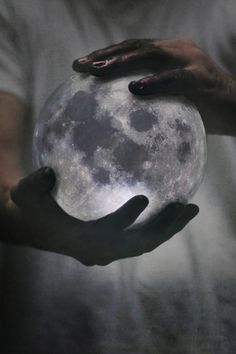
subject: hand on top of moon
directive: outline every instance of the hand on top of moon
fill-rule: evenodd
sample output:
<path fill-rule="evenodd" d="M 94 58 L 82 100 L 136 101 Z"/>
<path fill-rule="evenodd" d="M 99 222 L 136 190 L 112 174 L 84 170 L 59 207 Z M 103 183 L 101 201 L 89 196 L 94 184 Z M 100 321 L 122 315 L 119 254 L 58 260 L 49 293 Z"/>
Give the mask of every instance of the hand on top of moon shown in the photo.
<path fill-rule="evenodd" d="M 135 94 L 146 95 L 159 93 L 160 94 L 178 94 L 190 97 L 202 94 L 206 94 L 215 88 L 215 78 L 214 73 L 220 72 L 220 68 L 212 61 L 210 57 L 199 48 L 189 39 L 167 40 L 142 39 L 131 39 L 93 52 L 87 56 L 74 61 L 73 66 L 73 70 L 81 72 L 88 72 L 96 76 L 141 70 L 147 70 L 154 74 L 138 80 L 131 82 L 128 89 Z"/>
<path fill-rule="evenodd" d="M 130 82 L 129 89 L 133 94 L 140 95 L 160 94 L 183 95 L 191 99 L 203 113 L 203 121 L 206 108 L 203 104 L 209 103 L 209 100 L 215 100 L 229 101 L 229 91 L 231 95 L 235 94 L 236 88 L 236 83 L 234 79 L 220 68 L 219 66 L 190 39 L 161 40 L 153 39 L 129 39 L 117 44 L 101 49 L 95 51 L 84 57 L 78 59 L 73 62 L 73 70 L 80 72 L 86 72 L 96 76 L 137 71 L 143 70 L 150 71 L 150 75 L 136 81 Z"/>
<path fill-rule="evenodd" d="M 20 233 L 22 238 L 15 240 L 19 243 L 43 250 L 50 251 L 70 256 L 76 259 L 86 265 L 106 265 L 116 260 L 124 258 L 137 256 L 151 251 L 180 231 L 198 212 L 198 206 L 191 204 L 185 205 L 178 203 L 171 204 L 145 225 L 130 229 L 126 227 L 132 224 L 141 212 L 146 208 L 148 201 L 146 197 L 142 196 L 137 196 L 131 199 L 116 211 L 100 219 L 86 222 L 77 219 L 65 213 L 58 205 L 52 197 L 50 193 L 55 183 L 55 176 L 53 170 L 49 168 L 42 168 L 23 179 L 12 189 L 11 194 L 12 199 L 18 208 L 19 214 L 24 225 L 24 233 Z"/>
<path fill-rule="evenodd" d="M 167 95 L 183 95 L 191 99 L 197 107 L 202 117 L 207 134 L 217 134 L 236 135 L 235 115 L 236 105 L 236 80 L 219 66 L 191 40 L 187 39 L 164 40 L 150 39 L 129 39 L 106 48 L 97 50 L 93 52 L 85 57 L 75 60 L 73 64 L 73 70 L 80 72 L 86 72 L 98 76 L 102 76 L 110 74 L 138 71 L 144 70 L 152 74 L 136 81 L 130 82 L 129 89 L 133 94 L 140 95 L 148 95 L 152 94 Z"/>

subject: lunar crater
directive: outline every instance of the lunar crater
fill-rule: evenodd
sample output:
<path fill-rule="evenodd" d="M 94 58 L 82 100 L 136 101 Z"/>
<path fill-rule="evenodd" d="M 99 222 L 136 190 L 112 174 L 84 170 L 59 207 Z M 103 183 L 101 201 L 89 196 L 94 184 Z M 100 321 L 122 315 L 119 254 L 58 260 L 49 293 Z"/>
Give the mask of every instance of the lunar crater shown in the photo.
<path fill-rule="evenodd" d="M 96 219 L 114 211 L 134 195 L 145 194 L 149 200 L 149 205 L 142 214 L 138 217 L 137 222 L 143 221 L 160 211 L 167 204 L 176 200 L 187 200 L 192 197 L 201 182 L 206 161 L 206 142 L 204 128 L 199 114 L 192 104 L 182 97 L 168 97 L 150 98 L 141 100 L 128 92 L 127 87 L 129 82 L 138 78 L 134 77 L 119 78 L 111 80 L 101 80 L 90 76 L 76 75 L 66 81 L 47 102 L 41 113 L 36 125 L 33 141 L 33 148 L 34 164 L 36 168 L 47 165 L 55 169 L 57 179 L 57 183 L 52 195 L 61 207 L 69 214 L 80 219 L 87 220 Z"/>
<path fill-rule="evenodd" d="M 182 120 L 178 118 L 175 120 L 176 126 L 176 128 L 177 132 L 181 132 L 185 134 L 188 133 L 192 132 L 191 131 L 191 127 L 184 121 L 180 121 Z"/>
<path fill-rule="evenodd" d="M 109 170 L 107 170 L 103 168 L 99 167 L 101 168 L 97 168 L 94 172 L 93 175 L 94 181 L 98 182 L 104 185 L 110 183 L 110 174 Z"/>
<path fill-rule="evenodd" d="M 155 117 L 155 115 L 142 109 L 140 109 L 130 113 L 130 121 L 131 127 L 132 127 L 139 132 L 143 132 L 151 130 L 154 124 L 157 124 L 157 117 Z M 145 115 L 145 120 L 144 118 Z"/>
<path fill-rule="evenodd" d="M 183 141 L 178 147 L 177 150 L 177 156 L 178 160 L 182 163 L 186 163 L 191 156 L 191 143 L 187 141 Z"/>

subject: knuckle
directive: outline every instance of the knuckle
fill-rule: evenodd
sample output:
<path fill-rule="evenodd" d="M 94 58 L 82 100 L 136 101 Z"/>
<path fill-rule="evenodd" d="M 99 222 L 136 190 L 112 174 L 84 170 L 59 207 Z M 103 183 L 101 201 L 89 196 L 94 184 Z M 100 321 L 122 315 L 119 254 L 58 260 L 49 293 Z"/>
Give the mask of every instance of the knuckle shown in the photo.
<path fill-rule="evenodd" d="M 183 76 L 190 78 L 194 77 L 193 73 L 194 71 L 194 67 L 187 67 L 183 69 L 182 70 Z"/>
<path fill-rule="evenodd" d="M 205 62 L 208 57 L 207 56 L 192 40 L 184 40 L 184 44 L 183 45 L 185 48 L 185 52 L 188 56 L 190 58 L 191 62 L 199 62 L 197 63 Z"/>
<path fill-rule="evenodd" d="M 129 45 L 134 45 L 138 43 L 139 41 L 139 40 L 134 38 L 130 38 L 128 39 L 127 39 L 123 41 L 122 40 L 122 44 Z"/>
<path fill-rule="evenodd" d="M 185 44 L 189 46 L 195 47 L 196 46 L 194 41 L 190 38 L 185 38 L 183 39 L 182 40 L 183 44 Z"/>
<path fill-rule="evenodd" d="M 180 38 L 182 39 L 178 39 L 175 41 L 175 45 L 178 47 L 186 47 L 190 49 L 197 48 L 196 44 L 195 43 L 191 38 Z"/>
<path fill-rule="evenodd" d="M 162 45 L 163 41 L 164 40 L 155 39 L 150 41 L 152 42 L 150 44 L 155 47 L 158 47 Z"/>
<path fill-rule="evenodd" d="M 92 53 L 88 55 L 88 61 L 90 62 L 96 60 L 96 58 L 100 57 L 100 55 L 101 55 L 99 51 L 96 51 L 92 52 Z"/>
<path fill-rule="evenodd" d="M 157 52 L 159 54 L 163 53 L 163 49 L 161 47 L 155 48 L 153 46 L 147 45 L 145 48 L 145 52 L 143 54 L 148 58 L 146 59 L 155 60 L 157 56 Z"/>
<path fill-rule="evenodd" d="M 196 77 L 195 72 L 193 67 L 188 67 L 190 68 L 186 68 L 182 70 L 181 75 L 181 79 L 185 81 L 187 83 L 191 84 L 191 85 L 195 84 L 196 80 Z"/>
<path fill-rule="evenodd" d="M 101 55 L 102 51 L 101 49 L 98 49 L 92 52 L 88 55 L 88 58 L 91 59 L 97 56 Z"/>
<path fill-rule="evenodd" d="M 122 42 L 122 44 L 126 46 L 131 47 L 134 49 L 138 49 L 142 47 L 146 47 L 146 46 L 150 45 L 151 40 L 149 39 L 142 38 L 140 39 L 130 38 L 132 39 L 128 39 Z"/>
<path fill-rule="evenodd" d="M 164 60 L 168 60 L 172 57 L 172 53 L 170 49 L 170 48 L 164 46 L 159 42 L 160 43 L 156 43 L 151 49 L 150 47 L 150 57 L 154 58 L 157 57 L 160 59 Z"/>
<path fill-rule="evenodd" d="M 193 47 L 192 47 L 190 52 L 193 58 L 195 58 L 195 61 L 197 58 L 197 61 L 202 61 L 204 60 L 205 62 L 206 56 L 205 54 L 199 47 L 195 46 Z"/>
<path fill-rule="evenodd" d="M 153 42 L 152 46 L 151 47 L 153 48 L 153 52 L 156 53 L 164 53 L 166 50 L 167 52 L 167 50 L 163 44 L 162 45 L 162 41 L 158 41 L 160 40 Z"/>
<path fill-rule="evenodd" d="M 113 60 L 112 64 L 113 64 L 114 67 L 115 65 L 118 66 L 123 63 L 128 61 L 129 60 L 131 56 L 129 54 L 125 53 L 126 54 L 123 54 L 116 58 L 116 60 Z"/>

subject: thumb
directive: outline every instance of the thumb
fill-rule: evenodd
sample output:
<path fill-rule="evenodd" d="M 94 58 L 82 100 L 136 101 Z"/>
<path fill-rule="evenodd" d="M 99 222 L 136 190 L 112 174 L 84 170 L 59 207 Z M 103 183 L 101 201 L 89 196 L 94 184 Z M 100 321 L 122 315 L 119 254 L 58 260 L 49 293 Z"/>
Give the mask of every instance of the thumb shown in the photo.
<path fill-rule="evenodd" d="M 43 229 L 49 231 L 57 228 L 59 224 L 63 224 L 67 225 L 68 219 L 68 215 L 64 211 L 57 203 L 50 193 L 55 183 L 56 178 L 53 170 L 47 166 L 34 172 L 28 176 L 20 180 L 18 184 L 11 190 L 11 197 L 13 201 L 19 208 L 22 214 L 27 220 L 30 223 L 37 229 Z"/>
<path fill-rule="evenodd" d="M 180 95 L 187 95 L 196 88 L 196 80 L 192 70 L 189 68 L 185 68 L 183 69 L 179 69 L 171 70 L 160 73 L 146 77 L 140 80 L 130 82 L 129 87 L 130 92 L 137 95 L 167 94 Z"/>
<path fill-rule="evenodd" d="M 43 167 L 24 178 L 20 180 L 16 186 L 12 188 L 11 193 L 11 198 L 14 203 L 19 207 L 25 216 L 29 219 L 36 224 L 42 224 L 52 225 L 53 223 L 57 224 L 61 223 L 67 225 L 68 220 L 76 219 L 77 226 L 81 221 L 81 220 L 70 217 L 57 203 L 50 193 L 53 188 L 55 184 L 56 179 L 54 171 L 48 167 Z"/>
<path fill-rule="evenodd" d="M 40 200 L 44 196 L 50 193 L 54 185 L 56 180 L 54 172 L 51 168 L 47 167 L 43 167 L 24 178 L 19 181 L 18 184 L 11 189 L 11 198 L 16 205 L 20 207 L 26 207 L 31 205 L 33 201 Z"/>

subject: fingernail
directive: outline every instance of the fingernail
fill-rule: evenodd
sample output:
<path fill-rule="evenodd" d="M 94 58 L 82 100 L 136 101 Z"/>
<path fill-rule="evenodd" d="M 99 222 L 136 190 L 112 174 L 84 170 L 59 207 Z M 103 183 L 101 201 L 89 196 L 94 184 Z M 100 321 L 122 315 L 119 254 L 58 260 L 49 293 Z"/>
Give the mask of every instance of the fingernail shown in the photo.
<path fill-rule="evenodd" d="M 82 58 L 74 60 L 73 64 L 72 65 L 72 69 L 76 71 L 80 71 L 80 72 L 84 70 L 84 66 L 82 66 L 82 64 L 86 64 L 89 60 L 89 58 L 87 57 L 83 57 L 85 58 Z"/>
<path fill-rule="evenodd" d="M 76 71 L 80 69 L 80 64 L 78 60 L 77 59 L 75 60 L 74 61 L 72 65 L 72 69 Z"/>
<path fill-rule="evenodd" d="M 105 61 L 101 61 L 93 62 L 92 65 L 94 68 L 100 68 L 106 66 L 106 65 L 108 61 L 106 59 Z"/>
<path fill-rule="evenodd" d="M 131 81 L 129 84 L 129 88 L 131 88 L 135 87 L 136 83 L 138 82 L 136 81 Z"/>
<path fill-rule="evenodd" d="M 138 81 L 132 81 L 131 83 L 130 81 L 129 88 L 130 88 L 134 90 L 142 91 L 146 88 L 146 84 L 142 82 Z"/>
<path fill-rule="evenodd" d="M 147 197 L 143 195 L 138 195 L 134 198 L 136 198 L 136 202 L 137 201 L 144 204 L 144 205 L 148 205 L 149 203 L 149 201 Z"/>
<path fill-rule="evenodd" d="M 78 62 L 81 64 L 86 63 L 89 59 L 89 57 L 87 56 L 83 57 L 82 57 L 78 59 Z"/>

